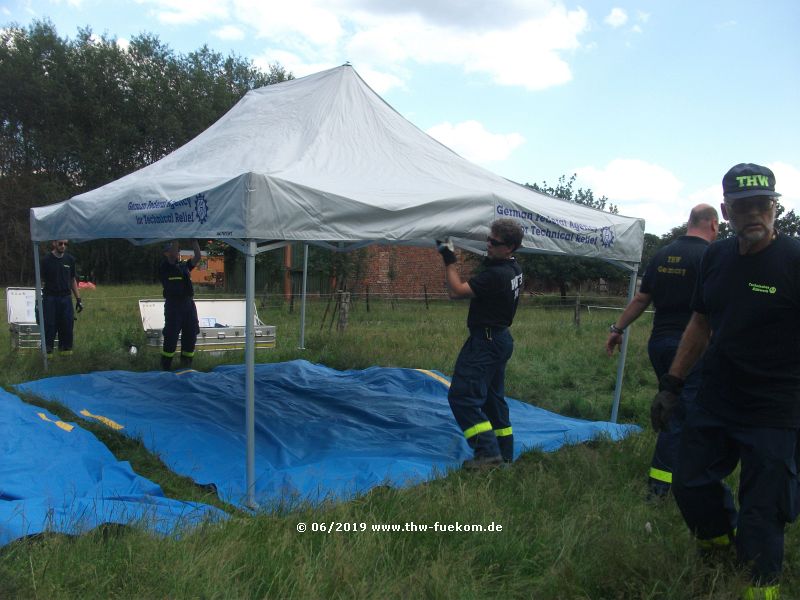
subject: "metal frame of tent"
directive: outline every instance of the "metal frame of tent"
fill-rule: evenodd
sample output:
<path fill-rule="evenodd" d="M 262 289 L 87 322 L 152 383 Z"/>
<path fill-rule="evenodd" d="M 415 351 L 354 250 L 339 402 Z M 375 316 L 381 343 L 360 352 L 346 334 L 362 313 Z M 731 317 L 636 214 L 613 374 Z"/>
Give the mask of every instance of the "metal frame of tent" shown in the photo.
<path fill-rule="evenodd" d="M 361 80 L 349 65 L 250 92 L 222 118 L 197 137 L 164 158 L 121 179 L 55 205 L 30 209 L 38 308 L 43 315 L 38 243 L 57 236 L 74 239 L 123 238 L 140 245 L 183 236 L 222 240 L 244 254 L 246 281 L 246 377 L 247 503 L 255 507 L 254 318 L 255 256 L 297 241 L 306 243 L 305 267 L 309 243 L 335 251 L 351 251 L 374 243 L 433 247 L 433 239 L 453 233 L 456 247 L 482 254 L 488 221 L 506 214 L 526 220 L 530 232 L 521 251 L 600 258 L 631 272 L 628 299 L 633 298 L 643 242 L 644 224 L 641 219 L 613 215 L 540 194 L 469 163 L 410 124 Z M 157 220 L 202 195 L 203 206 L 194 205 L 198 219 L 189 225 Z M 626 330 L 619 357 L 611 420 L 616 422 L 629 337 Z M 300 346 L 304 346 L 306 273 L 304 269 Z M 598 233 L 593 242 L 581 241 L 588 226 Z M 205 224 L 211 201 L 220 217 Z M 261 136 L 258 127 L 276 128 L 275 135 Z M 142 211 L 149 198 L 157 205 L 153 213 Z M 301 102 L 313 103 L 308 115 L 298 109 Z M 93 217 L 104 223 L 102 232 L 93 227 Z M 331 119 L 331 106 L 341 112 Z M 286 117 L 286 105 L 296 110 Z M 43 360 L 47 368 L 47 357 L 42 343 Z M 396 150 L 403 161 L 394 160 Z"/>

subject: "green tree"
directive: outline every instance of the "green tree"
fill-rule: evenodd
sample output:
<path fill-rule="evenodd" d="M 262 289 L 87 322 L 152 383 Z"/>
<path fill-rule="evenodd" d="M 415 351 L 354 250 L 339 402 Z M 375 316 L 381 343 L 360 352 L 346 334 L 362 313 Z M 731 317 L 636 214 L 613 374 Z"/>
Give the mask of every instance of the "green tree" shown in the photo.
<path fill-rule="evenodd" d="M 15 268 L 3 270 L 5 283 L 32 282 L 33 266 L 30 254 L 28 223 L 30 207 L 50 204 L 108 183 L 157 160 L 197 136 L 230 109 L 248 90 L 292 78 L 280 65 L 272 65 L 266 73 L 238 55 L 223 56 L 205 46 L 187 55 L 177 54 L 151 33 L 134 37 L 126 50 L 113 39 L 96 35 L 89 29 L 79 29 L 75 39 L 61 38 L 49 21 L 35 21 L 26 29 L 13 24 L 0 29 L 0 205 L 5 219 L 0 227 L 0 259 Z M 92 273 L 102 281 L 151 280 L 161 252 L 156 248 L 138 248 L 119 240 L 99 240 L 73 246 L 82 274 Z"/>
<path fill-rule="evenodd" d="M 580 285 L 583 281 L 601 279 L 617 283 L 622 282 L 628 275 L 621 269 L 602 260 L 575 257 L 522 254 L 517 257 L 528 282 L 537 280 L 549 285 L 558 286 L 562 300 L 566 300 L 569 285 Z M 566 201 L 581 204 L 599 210 L 606 210 L 614 214 L 618 214 L 618 207 L 610 203 L 605 195 L 596 199 L 592 189 L 575 188 L 576 174 L 568 178 L 562 175 L 555 186 L 549 185 L 545 181 L 541 184 L 526 184 L 526 186 L 535 190 Z"/>

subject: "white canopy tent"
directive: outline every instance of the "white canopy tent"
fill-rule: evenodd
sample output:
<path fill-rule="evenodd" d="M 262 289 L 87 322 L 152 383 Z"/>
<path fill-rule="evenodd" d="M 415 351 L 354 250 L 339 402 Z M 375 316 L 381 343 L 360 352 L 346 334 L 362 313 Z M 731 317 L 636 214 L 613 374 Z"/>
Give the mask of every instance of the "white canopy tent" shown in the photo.
<path fill-rule="evenodd" d="M 157 162 L 106 185 L 57 204 L 30 209 L 31 235 L 37 260 L 37 295 L 40 303 L 37 241 L 68 238 L 77 241 L 105 238 L 125 238 L 136 244 L 179 238 L 221 239 L 243 252 L 246 258 L 247 378 L 248 500 L 253 504 L 254 466 L 253 307 L 255 255 L 297 241 L 348 251 L 373 243 L 433 246 L 433 240 L 450 237 L 458 247 L 483 254 L 491 222 L 500 217 L 514 218 L 525 231 L 522 251 L 600 258 L 618 265 L 631 273 L 631 296 L 643 247 L 644 220 L 604 212 L 541 194 L 496 175 L 460 157 L 407 121 L 370 89 L 349 64 L 323 72 L 251 91 L 217 122 L 194 139 Z M 620 357 L 612 420 L 616 420 L 627 336 Z"/>

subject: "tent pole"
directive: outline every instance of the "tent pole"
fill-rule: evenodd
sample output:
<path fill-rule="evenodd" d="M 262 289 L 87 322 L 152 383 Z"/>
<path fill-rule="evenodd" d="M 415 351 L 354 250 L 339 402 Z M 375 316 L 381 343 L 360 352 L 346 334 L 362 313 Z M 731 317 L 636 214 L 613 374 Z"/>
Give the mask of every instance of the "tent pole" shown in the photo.
<path fill-rule="evenodd" d="M 255 424 L 254 397 L 254 356 L 255 344 L 254 311 L 255 261 L 257 250 L 255 240 L 247 240 L 245 257 L 246 261 L 246 334 L 245 351 L 246 373 L 246 437 L 247 441 L 246 456 L 246 463 L 247 505 L 253 509 L 257 508 L 255 497 Z"/>
<path fill-rule="evenodd" d="M 40 350 L 42 355 L 44 372 L 48 372 L 48 362 L 45 341 L 45 337 L 43 305 L 41 277 L 39 251 L 37 241 L 32 241 L 34 258 L 35 280 L 36 284 L 35 293 L 37 311 L 39 318 L 37 319 L 40 336 Z"/>
<path fill-rule="evenodd" d="M 625 363 L 630 332 L 630 326 L 624 332 L 618 361 L 616 382 L 610 420 L 613 424 L 617 422 L 619 405 L 620 401 Z M 638 269 L 637 267 L 630 275 L 627 303 L 629 305 L 635 294 Z"/>
<path fill-rule="evenodd" d="M 305 329 L 306 306 L 307 284 L 307 272 L 308 264 L 309 246 L 306 242 L 304 246 L 303 274 L 301 307 L 300 330 L 300 340 L 298 349 L 303 350 L 305 349 L 304 341 Z"/>

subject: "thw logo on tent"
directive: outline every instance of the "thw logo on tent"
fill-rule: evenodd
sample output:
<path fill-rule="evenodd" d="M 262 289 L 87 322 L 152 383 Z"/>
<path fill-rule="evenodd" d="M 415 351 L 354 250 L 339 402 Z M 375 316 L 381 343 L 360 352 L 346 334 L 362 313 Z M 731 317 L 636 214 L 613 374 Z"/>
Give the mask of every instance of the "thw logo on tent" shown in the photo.
<path fill-rule="evenodd" d="M 208 204 L 205 198 L 205 195 L 201 193 L 194 197 L 195 208 L 195 212 L 201 225 L 204 224 L 208 217 L 209 211 Z"/>
<path fill-rule="evenodd" d="M 615 239 L 614 230 L 610 227 L 603 227 L 600 233 L 601 243 L 603 247 L 610 248 L 614 245 Z"/>

